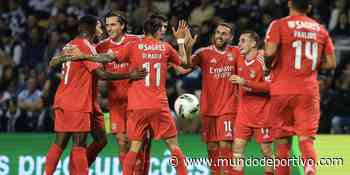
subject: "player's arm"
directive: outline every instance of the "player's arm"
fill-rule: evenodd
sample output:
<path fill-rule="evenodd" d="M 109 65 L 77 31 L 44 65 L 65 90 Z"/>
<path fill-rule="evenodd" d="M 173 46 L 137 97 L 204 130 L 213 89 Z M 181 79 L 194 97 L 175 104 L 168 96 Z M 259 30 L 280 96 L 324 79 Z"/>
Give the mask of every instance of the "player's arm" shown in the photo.
<path fill-rule="evenodd" d="M 327 41 L 323 52 L 324 58 L 322 61 L 321 68 L 322 69 L 335 69 L 336 67 L 336 62 L 335 51 L 333 43 L 328 34 L 327 37 Z"/>
<path fill-rule="evenodd" d="M 137 80 L 142 79 L 144 78 L 146 74 L 146 70 L 144 69 L 142 69 L 134 70 L 128 73 L 115 73 L 109 72 L 103 69 L 103 68 L 99 68 L 93 71 L 94 75 L 95 75 L 99 78 L 103 80 L 121 80 L 126 79 Z"/>
<path fill-rule="evenodd" d="M 173 68 L 178 75 L 186 75 L 192 72 L 194 70 L 191 68 L 184 68 L 181 66 L 176 65 L 172 63 L 170 63 L 169 66 L 169 68 Z"/>
<path fill-rule="evenodd" d="M 186 69 L 186 68 L 190 68 L 189 62 L 188 61 L 187 54 L 192 54 L 190 53 L 189 53 L 188 49 L 191 49 L 192 51 L 192 48 L 187 48 L 187 50 L 186 51 L 186 47 L 192 47 L 194 45 L 190 46 L 185 46 L 186 39 L 188 44 L 190 38 L 186 38 L 187 32 L 189 32 L 189 30 L 187 24 L 184 20 L 180 20 L 178 24 L 178 27 L 176 31 L 174 27 L 171 29 L 173 30 L 173 34 L 177 41 L 178 46 L 178 50 L 177 52 L 182 63 L 181 66 L 182 67 Z"/>
<path fill-rule="evenodd" d="M 266 34 L 265 40 L 264 57 L 267 70 L 270 70 L 272 66 L 273 60 L 277 52 L 279 46 L 280 40 L 280 32 L 279 25 L 278 21 L 273 21 L 270 25 Z"/>
<path fill-rule="evenodd" d="M 229 80 L 233 83 L 241 86 L 249 89 L 249 91 L 256 92 L 269 92 L 269 82 L 267 81 L 258 81 L 258 82 L 246 80 L 244 78 L 237 75 L 232 75 Z"/>
<path fill-rule="evenodd" d="M 59 55 L 52 58 L 49 64 L 50 67 L 56 67 L 60 65 L 65 62 L 70 61 L 74 61 L 87 60 L 95 62 L 104 63 L 108 63 L 114 60 L 114 55 L 110 54 L 105 54 L 87 55 L 82 53 L 79 48 L 74 46 L 69 46 L 71 47 L 66 47 L 62 49 L 62 51 Z"/>

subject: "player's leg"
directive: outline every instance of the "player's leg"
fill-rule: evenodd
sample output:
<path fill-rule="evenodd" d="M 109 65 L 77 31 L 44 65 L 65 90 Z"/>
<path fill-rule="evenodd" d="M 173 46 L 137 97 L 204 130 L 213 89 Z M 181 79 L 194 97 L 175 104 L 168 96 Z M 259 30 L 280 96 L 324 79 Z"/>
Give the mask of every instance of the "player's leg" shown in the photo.
<path fill-rule="evenodd" d="M 185 157 L 180 148 L 178 143 L 176 126 L 169 109 L 168 104 L 167 104 L 162 107 L 162 108 L 159 114 L 154 116 L 151 121 L 151 127 L 154 132 L 155 138 L 160 138 L 164 139 L 168 148 L 171 152 L 172 157 L 176 158 L 177 167 L 176 165 L 175 167 L 178 175 L 187 175 L 187 170 L 185 162 Z"/>
<path fill-rule="evenodd" d="M 137 164 L 134 171 L 134 175 L 148 175 L 150 165 L 151 151 L 151 146 L 153 135 L 153 133 L 151 129 L 147 129 L 147 131 L 144 137 L 143 142 L 142 148 L 139 154 L 138 160 L 140 163 L 139 165 Z"/>
<path fill-rule="evenodd" d="M 320 116 L 320 100 L 318 95 L 300 95 L 295 97 L 295 100 L 293 104 L 294 109 L 295 123 L 296 132 L 299 137 L 299 145 L 302 157 L 302 159 L 307 160 L 307 165 L 305 165 L 304 170 L 305 175 L 316 175 L 316 165 L 317 157 L 316 152 L 314 146 L 314 140 L 317 132 Z"/>
<path fill-rule="evenodd" d="M 290 101 L 294 97 L 288 96 L 277 95 L 279 96 L 272 96 L 271 99 L 270 115 L 272 123 L 272 133 L 276 150 L 276 158 L 284 161 L 290 158 L 291 142 L 290 138 L 294 135 L 294 126 L 293 111 L 290 105 Z M 280 175 L 291 175 L 291 167 L 287 165 L 288 166 L 281 166 L 277 165 L 275 170 L 275 174 Z"/>
<path fill-rule="evenodd" d="M 56 169 L 58 163 L 61 155 L 63 151 L 66 147 L 71 135 L 70 133 L 56 133 L 56 136 L 54 144 L 52 144 L 47 154 L 46 158 L 45 171 L 46 175 L 52 175 Z"/>
<path fill-rule="evenodd" d="M 291 137 L 285 137 L 281 138 L 275 139 L 274 143 L 276 148 L 276 158 L 280 160 L 280 161 L 284 160 L 282 161 L 288 160 L 289 157 L 290 159 L 291 145 Z M 275 175 L 290 175 L 291 173 L 291 165 L 290 167 L 288 163 L 287 166 L 276 165 Z"/>
<path fill-rule="evenodd" d="M 212 161 L 213 162 L 210 167 L 211 174 L 214 175 L 219 175 L 221 174 L 221 170 L 219 166 L 215 165 L 218 163 L 218 159 L 220 158 L 220 154 L 219 143 L 217 142 L 209 142 L 211 141 L 207 142 L 207 145 L 208 159 Z"/>
<path fill-rule="evenodd" d="M 91 134 L 93 138 L 93 142 L 88 146 L 87 151 L 88 166 L 90 167 L 93 163 L 98 155 L 106 145 L 107 143 L 107 138 L 104 126 L 104 120 L 102 112 L 95 112 L 91 118 Z"/>
<path fill-rule="evenodd" d="M 111 131 L 114 135 L 118 146 L 119 148 L 119 158 L 121 166 L 123 167 L 124 160 L 127 153 L 129 149 L 129 143 L 126 131 L 127 120 L 127 116 L 126 105 L 125 105 L 119 104 L 121 105 L 111 105 L 110 108 L 110 121 Z"/>
<path fill-rule="evenodd" d="M 245 148 L 247 144 L 248 140 L 239 138 L 235 138 L 234 140 L 233 147 L 233 162 L 234 160 L 233 166 L 234 164 L 233 168 L 232 175 L 242 175 L 244 174 L 243 167 L 244 169 L 244 165 L 242 161 L 244 158 L 244 154 Z"/>
<path fill-rule="evenodd" d="M 127 135 L 130 141 L 130 147 L 128 152 L 124 160 L 123 169 L 123 174 L 126 175 L 132 175 L 134 172 L 135 167 L 138 156 L 139 153 L 142 147 L 144 136 L 148 128 L 149 128 L 150 118 L 152 115 L 156 114 L 155 112 L 151 110 L 146 109 L 144 110 L 132 110 L 128 112 L 128 116 L 129 118 L 127 121 Z"/>
<path fill-rule="evenodd" d="M 215 118 L 204 115 L 201 115 L 201 129 L 202 139 L 207 145 L 208 159 L 212 161 L 213 162 L 215 162 L 210 165 L 210 168 L 211 174 L 215 175 L 219 175 L 221 174 L 221 170 L 219 166 L 216 165 L 220 156 L 219 142 L 217 141 L 216 136 L 216 120 Z"/>
<path fill-rule="evenodd" d="M 265 159 L 271 159 L 273 158 L 272 143 L 273 139 L 271 133 L 271 128 L 255 128 L 254 130 L 254 134 L 256 138 L 257 143 L 261 144 L 260 145 L 261 151 Z M 265 166 L 265 175 L 273 175 L 274 173 L 274 169 L 273 165 L 269 166 Z"/>
<path fill-rule="evenodd" d="M 166 143 L 166 144 L 168 148 L 171 152 L 172 157 L 176 158 L 177 165 L 175 165 L 176 170 L 178 175 L 187 175 L 187 170 L 185 162 L 185 157 L 180 148 L 178 144 L 178 141 L 177 136 L 175 136 L 165 139 Z"/>
<path fill-rule="evenodd" d="M 224 161 L 220 161 L 224 163 L 223 165 L 219 165 L 225 174 L 229 174 L 232 170 L 232 166 L 230 166 L 230 160 L 232 159 L 233 151 L 232 147 L 232 143 L 234 139 L 233 133 L 233 129 L 235 116 L 230 114 L 228 115 L 223 115 L 217 118 L 216 119 L 216 124 L 215 128 L 216 130 L 217 139 L 219 142 L 220 157 L 224 159 Z"/>
<path fill-rule="evenodd" d="M 88 162 L 87 157 L 86 144 L 87 136 L 88 132 L 73 132 L 72 135 L 73 146 L 71 151 L 70 158 L 71 162 L 70 163 L 70 168 L 71 166 L 70 173 L 72 175 L 88 175 Z"/>

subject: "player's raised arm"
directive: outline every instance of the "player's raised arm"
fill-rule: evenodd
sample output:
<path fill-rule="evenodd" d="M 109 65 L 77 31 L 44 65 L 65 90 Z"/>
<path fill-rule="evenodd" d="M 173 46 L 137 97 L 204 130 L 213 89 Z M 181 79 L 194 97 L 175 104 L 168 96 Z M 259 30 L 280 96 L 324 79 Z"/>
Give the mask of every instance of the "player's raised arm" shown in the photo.
<path fill-rule="evenodd" d="M 185 41 L 186 33 L 188 29 L 187 23 L 183 20 L 180 20 L 178 24 L 176 31 L 174 27 L 172 28 L 173 34 L 177 41 L 178 47 L 178 53 L 184 67 L 187 67 L 188 63 L 187 60 L 187 55 L 185 47 Z"/>

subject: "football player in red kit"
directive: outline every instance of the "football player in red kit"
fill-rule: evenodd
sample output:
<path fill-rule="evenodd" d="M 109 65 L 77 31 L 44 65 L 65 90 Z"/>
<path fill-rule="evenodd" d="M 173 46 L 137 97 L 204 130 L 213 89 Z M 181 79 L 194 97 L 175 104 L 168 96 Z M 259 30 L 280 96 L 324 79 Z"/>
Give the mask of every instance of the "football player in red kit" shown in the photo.
<path fill-rule="evenodd" d="M 129 80 L 125 80 L 111 81 L 108 82 L 108 105 L 110 113 L 110 119 L 111 133 L 113 133 L 119 146 L 119 158 L 121 165 L 123 165 L 125 156 L 128 150 L 128 141 L 126 133 L 127 115 L 127 91 L 129 84 Z M 98 53 L 106 53 L 111 52 L 112 49 L 117 50 L 121 47 L 129 43 L 141 39 L 135 35 L 126 34 L 126 28 L 127 22 L 125 17 L 119 13 L 115 12 L 110 12 L 105 16 L 105 20 L 106 30 L 108 34 L 108 38 L 98 43 L 96 48 Z M 129 71 L 129 64 L 127 63 L 112 62 L 105 65 L 106 70 L 111 72 L 115 72 L 124 73 Z M 139 168 L 140 172 L 144 169 Z"/>
<path fill-rule="evenodd" d="M 318 129 L 320 114 L 320 100 L 318 83 L 317 78 L 317 72 L 319 68 L 332 69 L 336 67 L 334 52 L 334 47 L 330 37 L 326 29 L 320 24 L 306 15 L 311 8 L 311 0 L 289 0 L 288 4 L 290 12 L 289 16 L 275 20 L 271 23 L 267 32 L 265 40 L 265 57 L 268 62 L 272 62 L 271 73 L 271 84 L 270 88 L 271 98 L 271 112 L 273 114 L 273 134 L 276 140 L 277 148 L 277 157 L 280 158 L 288 157 L 290 145 L 286 140 L 286 136 L 289 136 L 292 130 L 299 138 L 299 145 L 301 153 L 303 159 L 313 160 L 313 164 L 304 166 L 305 175 L 312 175 L 316 174 L 316 153 L 314 147 L 314 140 Z M 288 174 L 289 170 L 282 167 L 277 170 L 277 174 Z M 282 114 L 287 110 L 290 110 L 294 117 L 291 119 Z M 293 127 L 284 127 L 289 124 Z"/>
<path fill-rule="evenodd" d="M 210 159 L 217 164 L 220 157 L 228 159 L 232 157 L 232 152 L 233 130 L 237 107 L 237 94 L 238 96 L 237 86 L 233 84 L 229 81 L 229 77 L 236 73 L 236 63 L 240 56 L 240 51 L 238 47 L 231 46 L 228 44 L 232 41 L 234 32 L 231 25 L 227 23 L 222 23 L 217 26 L 214 35 L 214 44 L 198 49 L 191 58 L 191 66 L 194 67 L 199 66 L 202 70 L 202 90 L 200 100 L 200 109 L 202 125 L 202 137 L 207 146 L 209 159 Z M 221 174 L 222 169 L 225 174 L 229 174 L 231 170 L 231 166 L 214 164 L 210 167 L 212 174 L 217 175 Z"/>
<path fill-rule="evenodd" d="M 145 73 L 143 70 L 134 71 L 130 73 L 120 74 L 111 73 L 104 71 L 101 64 L 83 60 L 78 61 L 73 61 L 65 62 L 62 66 L 62 72 L 63 76 L 55 96 L 54 106 L 53 107 L 55 118 L 55 126 L 56 138 L 55 142 L 47 153 L 45 171 L 46 175 L 52 175 L 54 172 L 61 155 L 71 137 L 73 142 L 73 147 L 70 156 L 70 174 L 88 175 L 88 164 L 86 146 L 86 137 L 91 128 L 91 121 L 94 110 L 94 89 L 96 86 L 94 79 L 94 75 L 105 80 L 113 80 L 130 78 L 133 79 L 139 79 L 144 77 Z M 97 35 L 102 32 L 101 26 L 96 17 L 89 15 L 80 17 L 78 29 L 79 35 L 74 39 L 68 43 L 65 47 L 73 47 L 78 48 L 81 53 L 85 55 L 89 55 L 96 54 L 96 50 L 92 44 L 92 42 Z"/>
<path fill-rule="evenodd" d="M 265 62 L 264 64 L 263 52 L 258 50 L 260 38 L 256 32 L 250 31 L 246 31 L 241 33 L 239 40 L 239 47 L 244 58 L 237 61 L 237 75 L 232 75 L 230 79 L 234 84 L 238 84 L 240 93 L 237 117 L 235 122 L 233 154 L 235 158 L 242 158 L 248 141 L 254 136 L 256 140 L 260 145 L 264 157 L 268 158 L 272 158 L 272 146 L 271 123 L 267 121 L 269 113 L 270 102 L 269 89 L 269 83 L 267 77 L 264 76 Z M 235 167 L 235 174 L 239 175 L 243 175 L 243 166 L 240 165 Z M 265 167 L 265 175 L 273 175 L 274 171 L 272 166 L 270 167 Z"/>
<path fill-rule="evenodd" d="M 148 73 L 144 80 L 133 81 L 128 90 L 128 109 L 127 132 L 128 137 L 131 141 L 130 149 L 126 156 L 123 168 L 123 174 L 127 175 L 131 175 L 135 167 L 138 152 L 141 150 L 143 138 L 149 128 L 151 128 L 154 134 L 154 138 L 159 139 L 164 139 L 173 156 L 177 158 L 177 164 L 176 169 L 178 174 L 182 175 L 186 175 L 187 171 L 185 163 L 185 158 L 179 147 L 177 140 L 177 130 L 173 119 L 169 109 L 168 102 L 166 94 L 165 85 L 167 75 L 168 63 L 171 62 L 177 65 L 187 65 L 186 52 L 184 44 L 185 42 L 185 36 L 188 29 L 185 22 L 181 21 L 177 31 L 174 31 L 174 35 L 178 39 L 179 47 L 179 55 L 171 45 L 165 42 L 160 41 L 163 21 L 156 18 L 148 18 L 144 24 L 145 38 L 127 45 L 115 53 L 118 60 L 122 62 L 129 62 L 131 68 L 135 69 L 141 67 L 146 69 Z"/>

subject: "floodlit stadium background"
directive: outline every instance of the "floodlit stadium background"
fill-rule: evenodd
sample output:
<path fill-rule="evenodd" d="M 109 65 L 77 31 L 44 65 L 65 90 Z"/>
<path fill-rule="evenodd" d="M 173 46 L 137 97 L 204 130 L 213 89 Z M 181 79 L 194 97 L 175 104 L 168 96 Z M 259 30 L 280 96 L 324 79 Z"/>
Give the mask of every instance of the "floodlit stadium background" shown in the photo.
<path fill-rule="evenodd" d="M 0 138 L 0 174 L 40 174 L 43 169 L 43 159 L 53 139 L 52 128 L 53 124 L 50 109 L 55 91 L 59 81 L 57 74 L 59 70 L 49 69 L 47 65 L 51 57 L 58 53 L 60 48 L 76 34 L 76 23 L 79 16 L 86 14 L 93 14 L 103 17 L 110 9 L 125 11 L 129 21 L 128 26 L 128 32 L 140 35 L 144 17 L 154 13 L 162 14 L 168 17 L 170 25 L 176 24 L 178 20 L 184 18 L 188 20 L 193 31 L 199 34 L 199 39 L 195 49 L 209 44 L 212 32 L 216 24 L 222 20 L 233 22 L 235 26 L 235 44 L 241 31 L 248 29 L 255 30 L 263 37 L 271 20 L 288 15 L 286 0 L 151 0 L 14 0 L 2 0 L 0 7 Z M 342 157 L 345 164 L 341 167 L 319 167 L 319 175 L 349 175 L 350 168 L 348 161 L 350 157 L 349 149 L 350 141 L 348 135 L 334 135 L 338 134 L 348 134 L 350 127 L 350 90 L 350 2 L 346 0 L 312 0 L 314 8 L 309 15 L 327 27 L 336 45 L 338 67 L 335 72 L 321 72 L 320 80 L 321 98 L 321 111 L 320 134 L 317 139 L 316 146 L 320 158 Z M 206 156 L 205 146 L 201 141 L 198 133 L 200 127 L 198 121 L 177 121 L 180 132 L 180 145 L 184 150 L 187 157 Z M 168 95 L 171 108 L 176 97 L 185 92 L 199 95 L 201 86 L 201 71 L 197 70 L 186 77 L 177 76 L 174 71 L 169 73 L 168 90 Z M 109 170 L 111 175 L 114 170 L 111 165 L 118 152 L 114 139 L 109 136 L 109 143 L 101 155 L 101 159 L 92 168 L 93 174 L 103 174 Z M 175 173 L 167 165 L 166 159 L 168 155 L 162 142 L 154 142 L 152 150 L 153 160 L 152 174 L 168 174 Z M 34 87 L 36 91 L 32 105 L 38 109 L 34 112 L 30 112 L 18 102 L 29 98 L 24 93 L 28 86 Z M 100 80 L 100 100 L 102 108 L 107 112 L 106 83 Z M 260 156 L 259 149 L 253 141 L 247 150 L 248 155 Z M 193 167 L 189 170 L 194 174 L 205 174 L 209 170 L 205 167 Z M 247 174 L 262 174 L 262 168 L 247 168 Z M 165 39 L 171 43 L 175 43 L 169 32 Z M 301 167 L 294 167 L 294 175 L 300 172 Z M 298 154 L 298 147 L 293 147 L 294 154 Z M 67 171 L 66 165 L 62 170 Z"/>

